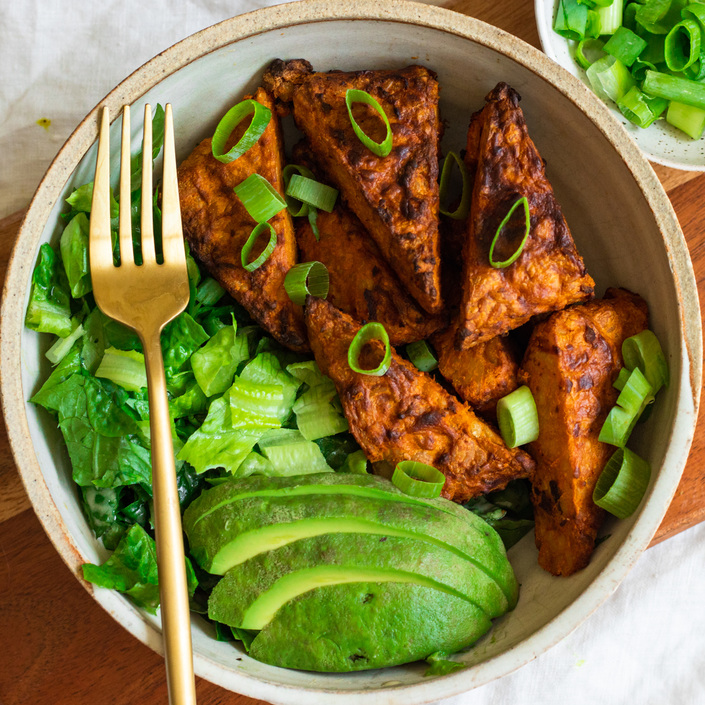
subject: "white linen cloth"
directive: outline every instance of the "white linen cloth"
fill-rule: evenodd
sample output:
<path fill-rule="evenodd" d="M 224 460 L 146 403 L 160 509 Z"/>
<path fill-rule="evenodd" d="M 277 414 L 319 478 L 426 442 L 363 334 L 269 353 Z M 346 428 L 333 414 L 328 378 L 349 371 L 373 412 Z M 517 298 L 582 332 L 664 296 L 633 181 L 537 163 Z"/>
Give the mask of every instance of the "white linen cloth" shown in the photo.
<path fill-rule="evenodd" d="M 26 206 L 55 153 L 83 117 L 117 83 L 157 53 L 190 34 L 230 16 L 275 3 L 264 0 L 150 0 L 105 0 L 97 4 L 70 0 L 4 0 L 0 20 L 0 218 Z M 531 663 L 504 678 L 470 692 L 444 701 L 446 705 L 699 705 L 705 702 L 705 525 L 701 525 L 647 551 L 613 596 L 573 634 Z M 47 129 L 36 123 L 43 118 L 51 121 Z"/>

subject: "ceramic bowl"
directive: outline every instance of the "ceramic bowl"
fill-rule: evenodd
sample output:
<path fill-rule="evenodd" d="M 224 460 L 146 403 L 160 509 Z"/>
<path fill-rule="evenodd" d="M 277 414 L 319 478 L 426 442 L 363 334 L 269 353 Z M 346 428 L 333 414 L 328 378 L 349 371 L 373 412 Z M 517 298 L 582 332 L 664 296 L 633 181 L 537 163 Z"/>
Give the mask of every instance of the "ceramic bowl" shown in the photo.
<path fill-rule="evenodd" d="M 672 168 L 691 171 L 705 171 L 705 139 L 694 140 L 689 137 L 663 120 L 659 120 L 647 129 L 640 128 L 627 120 L 615 105 L 610 102 L 609 108 L 613 115 L 624 127 L 647 158 L 653 162 Z M 537 27 L 542 48 L 546 54 L 573 75 L 579 78 L 589 86 L 585 70 L 578 65 L 574 58 L 575 42 L 564 38 L 553 31 L 553 25 L 558 5 L 558 0 L 535 0 L 534 4 Z"/>
<path fill-rule="evenodd" d="M 607 523 L 610 538 L 599 545 L 588 568 L 569 578 L 557 579 L 539 569 L 532 535 L 509 551 L 522 588 L 518 608 L 497 622 L 492 632 L 462 657 L 468 668 L 438 679 L 424 678 L 425 664 L 340 675 L 307 673 L 275 668 L 250 659 L 236 646 L 215 641 L 209 624 L 195 616 L 193 622 L 196 673 L 234 691 L 277 704 L 368 705 L 375 703 L 414 705 L 458 694 L 504 675 L 531 660 L 567 635 L 611 594 L 648 545 L 677 487 L 694 431 L 701 377 L 702 343 L 696 285 L 687 249 L 672 207 L 649 164 L 610 113 L 584 85 L 527 44 L 491 26 L 453 12 L 400 0 L 345 2 L 313 0 L 261 10 L 229 20 L 194 35 L 154 58 L 111 92 L 102 103 L 116 116 L 122 103 L 130 103 L 136 116 L 146 102 L 174 104 L 178 156 L 181 160 L 216 126 L 219 117 L 245 92 L 256 87 L 263 70 L 273 58 L 307 57 L 317 69 L 392 68 L 418 62 L 436 70 L 442 87 L 441 110 L 448 124 L 444 148 L 463 148 L 469 118 L 498 81 L 506 81 L 519 91 L 530 131 L 548 165 L 548 174 L 599 292 L 611 284 L 641 293 L 650 303 L 652 325 L 668 354 L 673 378 L 647 426 L 638 432 L 634 447 L 655 469 L 644 503 L 629 520 Z M 91 586 L 80 579 L 80 564 L 104 560 L 106 552 L 87 527 L 58 431 L 50 418 L 27 402 L 47 371 L 44 339 L 22 326 L 31 274 L 40 243 L 57 240 L 63 201 L 73 187 L 93 179 L 98 107 L 86 117 L 57 156 L 40 185 L 27 213 L 8 273 L 2 312 L 2 386 L 5 417 L 15 458 L 34 508 L 60 554 L 95 600 L 137 638 L 159 652 L 159 621 L 137 609 L 120 594 Z M 114 124 L 113 144 L 118 144 L 119 123 Z M 136 125 L 133 148 L 137 149 L 140 126 Z"/>

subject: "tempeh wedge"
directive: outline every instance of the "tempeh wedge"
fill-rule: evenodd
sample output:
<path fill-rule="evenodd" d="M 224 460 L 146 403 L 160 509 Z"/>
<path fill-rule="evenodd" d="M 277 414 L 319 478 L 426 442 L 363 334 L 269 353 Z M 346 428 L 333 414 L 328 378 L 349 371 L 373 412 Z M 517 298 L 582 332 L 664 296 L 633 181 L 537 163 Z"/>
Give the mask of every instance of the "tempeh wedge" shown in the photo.
<path fill-rule="evenodd" d="M 473 116 L 468 136 L 466 163 L 470 168 L 476 163 L 472 201 L 464 257 L 463 294 L 457 322 L 456 348 L 466 349 L 519 327 L 535 315 L 562 309 L 571 304 L 588 300 L 593 296 L 594 282 L 587 272 L 546 175 L 543 161 L 529 135 L 519 103 L 519 95 L 506 84 L 500 82 L 487 97 L 487 104 L 479 115 Z M 528 201 L 531 221 L 528 239 L 517 260 L 503 268 L 496 268 L 490 265 L 489 251 L 496 232 L 513 205 L 524 196 Z M 506 261 L 518 248 L 525 232 L 524 208 L 518 208 L 509 222 L 502 230 L 494 252 L 494 261 Z"/>
<path fill-rule="evenodd" d="M 618 393 L 613 384 L 622 365 L 621 345 L 625 339 L 645 329 L 649 323 L 646 303 L 638 296 L 622 289 L 608 289 L 604 299 L 573 307 L 554 314 L 534 329 L 519 374 L 520 382 L 529 385 L 536 403 L 540 430 L 538 439 L 528 446 L 537 464 L 532 486 L 532 499 L 535 510 L 535 529 L 540 565 L 554 575 L 571 575 L 588 564 L 605 513 L 594 504 L 592 497 L 595 484 L 605 464 L 617 448 L 599 441 L 598 437 L 606 416 L 616 401 Z"/>
<path fill-rule="evenodd" d="M 304 60 L 276 61 L 265 72 L 264 83 L 286 110 L 291 101 L 296 124 L 306 136 L 318 162 L 341 192 L 346 203 L 362 222 L 408 291 L 428 313 L 437 314 L 442 309 L 438 223 L 439 206 L 438 189 L 438 146 L 441 128 L 438 111 L 438 83 L 433 72 L 421 66 L 411 66 L 397 70 L 316 73 Z M 345 101 L 347 89 L 365 90 L 380 103 L 390 123 L 393 135 L 393 148 L 387 157 L 378 157 L 360 141 L 352 127 Z M 380 141 L 384 134 L 378 131 L 383 122 L 370 106 L 357 103 L 352 107 L 356 120 L 373 139 Z"/>
<path fill-rule="evenodd" d="M 283 286 L 285 274 L 296 263 L 297 251 L 292 221 L 287 209 L 282 210 L 269 221 L 277 234 L 277 246 L 264 264 L 252 272 L 245 271 L 241 263 L 241 250 L 256 224 L 232 189 L 254 173 L 258 173 L 269 181 L 276 190 L 282 193 L 282 144 L 280 130 L 272 99 L 264 89 L 259 88 L 253 98 L 272 111 L 272 119 L 257 143 L 239 158 L 225 165 L 212 156 L 210 137 L 201 142 L 179 168 L 178 173 L 184 235 L 193 253 L 215 279 L 247 310 L 249 314 L 279 342 L 293 350 L 306 351 L 308 346 L 301 308 L 292 303 Z M 231 144 L 240 136 L 237 132 L 230 139 Z"/>
<path fill-rule="evenodd" d="M 531 477 L 534 461 L 523 450 L 507 448 L 498 433 L 476 416 L 468 406 L 447 392 L 430 376 L 420 371 L 393 352 L 391 366 L 384 376 L 372 376 L 354 372 L 348 364 L 348 348 L 360 326 L 349 316 L 323 300 L 309 297 L 305 309 L 305 316 L 312 348 L 319 368 L 334 381 L 351 431 L 371 462 L 385 461 L 393 465 L 402 460 L 415 460 L 434 466 L 446 476 L 443 496 L 458 502 L 504 487 L 513 479 Z M 374 341 L 366 347 L 380 347 L 381 343 Z"/>

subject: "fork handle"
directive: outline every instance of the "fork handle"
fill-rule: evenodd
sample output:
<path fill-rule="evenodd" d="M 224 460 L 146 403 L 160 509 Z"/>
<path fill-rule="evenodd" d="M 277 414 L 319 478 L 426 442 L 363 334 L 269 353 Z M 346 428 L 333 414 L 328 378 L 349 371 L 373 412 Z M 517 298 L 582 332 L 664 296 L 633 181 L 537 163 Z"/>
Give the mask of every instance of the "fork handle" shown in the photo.
<path fill-rule="evenodd" d="M 162 623 L 169 701 L 173 705 L 196 705 L 196 698 L 192 654 L 190 617 L 182 529 L 165 376 L 159 330 L 153 335 L 142 339 L 147 373 L 150 415 L 154 514 Z"/>

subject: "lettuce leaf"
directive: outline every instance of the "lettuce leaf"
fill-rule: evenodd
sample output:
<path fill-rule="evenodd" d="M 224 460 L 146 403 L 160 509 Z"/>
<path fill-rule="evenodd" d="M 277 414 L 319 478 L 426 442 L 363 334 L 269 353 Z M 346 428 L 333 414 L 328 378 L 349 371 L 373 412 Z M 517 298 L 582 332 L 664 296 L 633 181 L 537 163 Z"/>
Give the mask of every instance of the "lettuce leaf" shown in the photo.
<path fill-rule="evenodd" d="M 89 222 L 85 213 L 79 211 L 63 230 L 60 241 L 60 251 L 71 294 L 75 298 L 80 298 L 92 290 L 92 282 L 90 277 L 88 248 L 89 236 Z"/>
<path fill-rule="evenodd" d="M 61 262 L 52 247 L 46 243 L 40 246 L 39 253 L 32 277 L 30 296 L 25 318 L 25 325 L 29 328 L 39 332 L 52 333 L 63 338 L 68 336 L 72 331 L 68 281 Z"/>
<path fill-rule="evenodd" d="M 115 589 L 128 595 L 135 604 L 154 615 L 160 604 L 155 540 L 138 524 L 133 524 L 124 534 L 110 558 L 103 565 L 83 564 L 83 575 L 86 580 L 102 587 Z M 189 595 L 192 596 L 198 584 L 190 559 L 186 558 L 186 571 Z"/>

